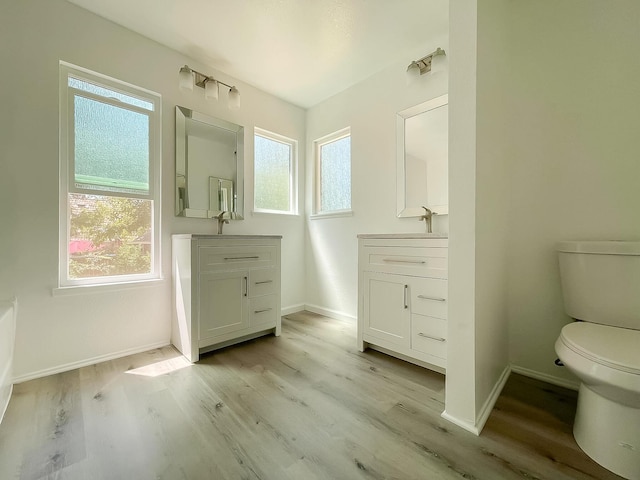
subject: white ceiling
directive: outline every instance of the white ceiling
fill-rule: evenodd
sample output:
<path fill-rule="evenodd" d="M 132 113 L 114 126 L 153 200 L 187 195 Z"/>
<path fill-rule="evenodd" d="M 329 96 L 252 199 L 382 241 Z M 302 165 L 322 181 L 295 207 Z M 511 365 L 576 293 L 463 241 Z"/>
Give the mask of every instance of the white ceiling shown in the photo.
<path fill-rule="evenodd" d="M 433 39 L 440 38 L 448 33 L 448 0 L 127 0 L 68 0 L 73 3 L 178 51 L 235 78 L 304 108 L 312 106 L 400 60 L 410 62 L 413 58 L 398 58 L 400 52 L 415 51 L 419 46 L 431 47 Z"/>

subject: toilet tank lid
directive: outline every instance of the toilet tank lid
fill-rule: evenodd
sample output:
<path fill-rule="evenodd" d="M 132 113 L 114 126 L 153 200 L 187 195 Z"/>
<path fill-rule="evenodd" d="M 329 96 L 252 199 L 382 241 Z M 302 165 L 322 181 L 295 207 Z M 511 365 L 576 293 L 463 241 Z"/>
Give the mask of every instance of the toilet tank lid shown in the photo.
<path fill-rule="evenodd" d="M 556 248 L 559 252 L 571 253 L 594 254 L 617 255 L 640 255 L 640 241 L 629 241 L 607 240 L 601 241 L 562 241 L 557 243 Z"/>

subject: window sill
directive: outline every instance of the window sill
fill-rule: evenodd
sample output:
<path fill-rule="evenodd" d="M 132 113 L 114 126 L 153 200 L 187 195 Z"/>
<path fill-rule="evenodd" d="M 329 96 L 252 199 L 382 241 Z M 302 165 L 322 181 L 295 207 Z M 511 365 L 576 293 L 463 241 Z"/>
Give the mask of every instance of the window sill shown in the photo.
<path fill-rule="evenodd" d="M 251 211 L 252 216 L 258 216 L 275 215 L 285 217 L 300 217 L 300 214 L 296 213 L 280 211 L 253 210 L 255 211 Z"/>
<path fill-rule="evenodd" d="M 341 210 L 339 211 L 323 212 L 311 214 L 309 218 L 312 220 L 316 220 L 320 219 L 331 218 L 348 217 L 353 216 L 353 210 Z"/>
<path fill-rule="evenodd" d="M 158 286 L 166 281 L 163 278 L 155 279 L 115 283 L 111 283 L 87 285 L 78 285 L 52 288 L 52 296 L 82 295 L 86 294 L 103 293 L 119 291 L 140 288 L 145 288 Z"/>

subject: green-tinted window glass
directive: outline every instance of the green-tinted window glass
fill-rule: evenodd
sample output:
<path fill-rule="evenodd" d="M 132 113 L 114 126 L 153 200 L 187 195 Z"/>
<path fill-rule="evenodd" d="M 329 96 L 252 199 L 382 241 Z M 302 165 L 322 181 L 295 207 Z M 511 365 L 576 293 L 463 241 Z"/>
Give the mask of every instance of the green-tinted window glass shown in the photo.
<path fill-rule="evenodd" d="M 254 146 L 255 150 L 254 161 L 254 182 L 255 186 L 254 193 L 254 205 L 256 209 L 285 212 L 290 212 L 292 208 L 291 182 L 292 168 L 292 145 L 260 136 L 255 134 Z"/>
<path fill-rule="evenodd" d="M 149 115 L 81 96 L 74 95 L 74 180 L 76 188 L 145 194 L 149 193 Z"/>
<path fill-rule="evenodd" d="M 351 208 L 351 160 L 350 156 L 351 148 L 351 137 L 347 136 L 332 142 L 320 145 L 320 201 L 319 212 L 326 212 L 340 210 L 347 210 Z"/>

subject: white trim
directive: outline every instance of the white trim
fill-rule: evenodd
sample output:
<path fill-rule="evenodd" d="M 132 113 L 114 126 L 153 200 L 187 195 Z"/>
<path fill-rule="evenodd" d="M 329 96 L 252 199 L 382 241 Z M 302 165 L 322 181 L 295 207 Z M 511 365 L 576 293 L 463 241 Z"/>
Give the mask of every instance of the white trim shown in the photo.
<path fill-rule="evenodd" d="M 554 385 L 565 388 L 577 391 L 580 385 L 580 381 L 574 381 L 557 377 L 515 365 L 511 365 L 512 372 L 518 374 Z"/>
<path fill-rule="evenodd" d="M 476 420 L 474 424 L 451 415 L 445 410 L 441 415 L 441 417 L 476 435 L 479 435 L 484 427 L 508 379 L 511 372 L 511 366 L 507 364 L 500 377 L 494 386 L 491 392 L 480 411 L 476 416 Z"/>
<path fill-rule="evenodd" d="M 114 283 L 112 283 L 85 285 L 78 285 L 52 288 L 52 296 L 82 295 L 126 290 L 137 288 L 146 288 L 160 286 L 168 280 L 162 278 L 157 279 Z"/>
<path fill-rule="evenodd" d="M 301 217 L 300 213 L 295 213 L 283 211 L 269 210 L 254 210 L 250 212 L 252 216 L 262 216 L 279 215 L 284 218 L 288 217 L 293 218 L 297 218 Z"/>
<path fill-rule="evenodd" d="M 478 415 L 476 421 L 476 427 L 479 435 L 486 423 L 508 379 L 512 370 L 510 365 L 507 365 L 504 369 L 502 373 L 485 402 Z"/>
<path fill-rule="evenodd" d="M 298 304 L 282 308 L 281 311 L 281 316 L 291 315 L 292 314 L 301 312 L 305 310 L 305 304 L 301 303 L 299 304 Z"/>
<path fill-rule="evenodd" d="M 478 436 L 480 433 L 476 426 L 471 423 L 457 418 L 452 416 L 445 411 L 441 413 L 441 417 L 454 424 Z"/>
<path fill-rule="evenodd" d="M 299 201 L 298 190 L 298 141 L 294 139 L 254 126 L 254 163 L 253 167 L 254 171 L 253 180 L 253 209 L 252 213 L 271 214 L 298 215 L 299 211 L 298 205 Z M 289 185 L 289 197 L 290 209 L 286 211 L 282 210 L 272 210 L 256 207 L 255 202 L 255 144 L 255 139 L 256 135 L 268 140 L 290 146 Z"/>
<path fill-rule="evenodd" d="M 0 413 L 0 424 L 1 424 L 5 414 L 7 410 L 12 396 L 14 385 L 12 384 L 10 385 L 8 397 L 3 409 Z"/>
<path fill-rule="evenodd" d="M 353 315 L 347 313 L 310 304 L 305 304 L 305 310 L 332 318 L 349 322 L 356 323 L 357 317 Z"/>
<path fill-rule="evenodd" d="M 94 357 L 79 361 L 61 365 L 18 376 L 13 378 L 13 383 L 16 384 L 25 382 L 31 380 L 69 371 L 103 362 L 112 360 L 164 347 L 170 345 L 169 341 L 163 341 L 145 345 Z"/>
<path fill-rule="evenodd" d="M 309 217 L 310 220 L 315 220 L 327 218 L 331 218 L 348 217 L 353 216 L 353 211 L 349 209 L 350 210 L 338 210 L 326 212 L 322 212 L 311 214 Z"/>
<path fill-rule="evenodd" d="M 322 147 L 330 143 L 336 142 L 344 138 L 351 137 L 351 127 L 347 126 L 339 130 L 324 136 L 313 141 L 314 153 L 314 169 L 313 192 L 313 199 L 312 214 L 310 218 L 317 216 L 326 216 L 336 214 L 335 216 L 345 216 L 343 212 L 350 212 L 353 204 L 353 181 L 352 168 L 353 164 L 350 150 L 349 154 L 350 172 L 349 185 L 350 183 L 350 200 L 348 209 L 327 211 L 320 210 L 321 202 L 321 177 L 320 173 L 321 169 L 321 151 Z"/>
<path fill-rule="evenodd" d="M 60 60 L 59 65 L 59 233 L 58 286 L 62 288 L 77 286 L 101 286 L 107 284 L 145 280 L 155 280 L 162 278 L 161 247 L 161 220 L 162 196 L 161 192 L 162 160 L 162 96 L 158 93 L 122 81 Z M 75 279 L 70 278 L 68 273 L 69 263 L 68 247 L 70 220 L 70 210 L 68 206 L 68 195 L 75 191 L 70 178 L 73 166 L 72 159 L 73 142 L 70 137 L 72 133 L 73 113 L 70 108 L 72 101 L 74 88 L 68 85 L 69 76 L 149 102 L 155 109 L 151 112 L 145 111 L 149 119 L 149 197 L 132 194 L 126 198 L 145 198 L 152 202 L 151 218 L 153 237 L 151 247 L 152 264 L 150 273 L 109 277 L 98 277 Z M 114 196 L 123 197 L 121 193 L 99 190 L 76 192 L 87 195 Z M 137 112 L 140 108 L 123 102 L 120 108 Z"/>

